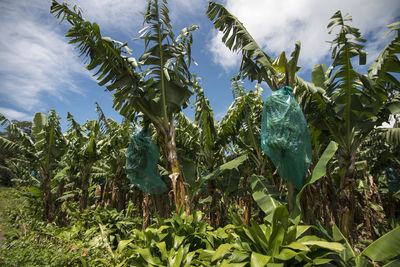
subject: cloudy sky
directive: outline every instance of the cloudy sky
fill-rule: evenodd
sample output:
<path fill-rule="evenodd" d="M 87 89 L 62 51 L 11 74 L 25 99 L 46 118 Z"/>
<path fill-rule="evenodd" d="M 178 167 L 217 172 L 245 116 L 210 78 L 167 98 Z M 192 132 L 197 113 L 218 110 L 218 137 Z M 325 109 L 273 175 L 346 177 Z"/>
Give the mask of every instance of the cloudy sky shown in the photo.
<path fill-rule="evenodd" d="M 0 112 L 11 119 L 31 120 L 35 112 L 46 112 L 54 108 L 62 118 L 65 126 L 65 117 L 69 110 L 80 123 L 97 118 L 94 102 L 99 102 L 107 115 L 119 120 L 119 116 L 112 108 L 112 96 L 97 85 L 91 73 L 85 69 L 85 58 L 80 58 L 64 36 L 68 27 L 67 23 L 60 24 L 49 12 L 51 0 L 0 0 Z M 302 45 L 299 64 L 302 68 L 300 75 L 306 80 L 310 80 L 310 69 L 316 64 L 325 62 L 329 64 L 329 45 L 327 41 L 332 40 L 334 36 L 328 34 L 327 25 L 331 16 L 339 9 L 344 13 L 350 13 L 354 19 L 352 25 L 360 29 L 367 40 L 368 64 L 375 59 L 379 51 L 389 40 L 381 38 L 387 30 L 385 25 L 400 20 L 400 2 L 396 0 L 338 0 L 332 1 L 310 0 L 226 0 L 221 1 L 231 13 L 238 17 L 262 48 L 271 56 L 278 56 L 283 50 L 290 54 L 296 40 L 300 40 Z M 213 28 L 205 13 L 208 2 L 204 0 L 169 0 L 170 15 L 175 32 L 192 24 L 200 25 L 200 29 L 194 32 L 193 56 L 199 66 L 192 66 L 192 73 L 197 73 L 218 119 L 224 114 L 232 101 L 229 79 L 238 72 L 240 57 L 226 49 L 220 40 L 220 36 Z M 78 5 L 83 9 L 85 19 L 99 23 L 103 35 L 128 43 L 133 50 L 133 56 L 138 58 L 143 52 L 142 44 L 132 41 L 142 26 L 142 16 L 139 12 L 145 12 L 146 0 L 70 0 L 69 3 Z M 263 86 L 267 95 L 269 89 Z M 190 118 L 191 110 L 186 111 Z M 254 85 L 246 84 L 249 88 Z"/>

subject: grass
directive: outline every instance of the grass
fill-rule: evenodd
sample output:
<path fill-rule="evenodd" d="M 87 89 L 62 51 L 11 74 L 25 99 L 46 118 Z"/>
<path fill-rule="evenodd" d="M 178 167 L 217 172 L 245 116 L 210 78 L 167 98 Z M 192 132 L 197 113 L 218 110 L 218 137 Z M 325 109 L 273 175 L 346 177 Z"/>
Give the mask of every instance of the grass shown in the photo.
<path fill-rule="evenodd" d="M 72 248 L 70 244 L 62 242 L 62 240 L 56 237 L 54 226 L 45 224 L 39 217 L 40 211 L 34 208 L 40 206 L 35 199 L 29 197 L 29 193 L 27 191 L 10 188 L 0 187 L 0 209 L 2 220 L 2 229 L 6 239 L 0 246 L 0 266 L 75 266 L 80 264 L 79 253 Z"/>

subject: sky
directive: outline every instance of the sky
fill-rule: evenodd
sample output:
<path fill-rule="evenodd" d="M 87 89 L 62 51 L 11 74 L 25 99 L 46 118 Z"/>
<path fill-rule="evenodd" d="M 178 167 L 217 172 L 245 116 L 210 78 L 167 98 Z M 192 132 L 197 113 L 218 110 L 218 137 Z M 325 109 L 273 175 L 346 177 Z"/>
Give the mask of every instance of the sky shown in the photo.
<path fill-rule="evenodd" d="M 68 44 L 65 34 L 69 28 L 67 23 L 60 24 L 50 13 L 51 0 L 0 0 L 0 112 L 9 119 L 24 120 L 31 120 L 35 112 L 47 112 L 54 109 L 62 119 L 62 128 L 66 130 L 66 116 L 69 111 L 79 123 L 83 123 L 89 119 L 97 119 L 94 102 L 98 101 L 106 116 L 121 122 L 121 116 L 112 109 L 112 94 L 105 91 L 104 87 L 98 86 L 92 72 L 85 69 L 86 59 L 78 57 L 78 51 Z M 383 47 L 389 42 L 390 38 L 382 39 L 387 30 L 386 25 L 400 20 L 400 0 L 333 0 L 329 1 L 315 0 L 224 0 L 220 2 L 241 21 L 257 42 L 268 55 L 276 58 L 283 50 L 289 55 L 298 39 L 301 43 L 301 51 L 298 65 L 302 67 L 298 75 L 308 81 L 312 80 L 310 72 L 313 66 L 320 63 L 330 64 L 330 41 L 335 37 L 328 34 L 327 25 L 331 16 L 338 10 L 350 14 L 353 18 L 352 26 L 359 28 L 364 37 L 368 40 L 365 49 L 368 53 L 367 66 L 371 64 Z M 183 28 L 194 24 L 200 27 L 193 35 L 192 55 L 198 64 L 191 67 L 191 72 L 201 78 L 201 84 L 210 102 L 217 120 L 221 119 L 233 100 L 230 80 L 239 70 L 240 54 L 230 52 L 221 41 L 221 35 L 213 27 L 206 15 L 208 0 L 168 0 L 168 6 L 174 31 L 176 34 Z M 145 12 L 146 0 L 68 0 L 68 4 L 81 6 L 85 19 L 99 24 L 103 36 L 124 42 L 128 42 L 128 46 L 133 49 L 133 57 L 139 58 L 143 51 L 143 44 L 132 39 L 139 36 L 138 32 L 143 26 L 143 17 L 140 12 Z M 189 117 L 193 117 L 193 110 L 189 107 L 184 111 Z M 269 94 L 269 88 L 263 83 L 264 97 Z M 255 84 L 245 83 L 248 90 L 253 88 Z"/>

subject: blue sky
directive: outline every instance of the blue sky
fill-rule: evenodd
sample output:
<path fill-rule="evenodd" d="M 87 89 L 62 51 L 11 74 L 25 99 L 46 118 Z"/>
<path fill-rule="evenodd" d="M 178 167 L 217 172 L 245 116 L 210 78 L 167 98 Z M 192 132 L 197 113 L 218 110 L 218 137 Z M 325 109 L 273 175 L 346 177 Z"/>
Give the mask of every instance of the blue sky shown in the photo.
<path fill-rule="evenodd" d="M 98 85 L 90 72 L 85 69 L 85 58 L 79 58 L 76 50 L 68 44 L 64 35 L 69 26 L 65 23 L 61 24 L 49 13 L 51 0 L 0 0 L 0 112 L 11 119 L 31 120 L 35 112 L 47 112 L 53 108 L 61 116 L 63 129 L 67 130 L 65 120 L 68 111 L 72 113 L 78 122 L 83 123 L 88 119 L 97 119 L 94 101 L 98 101 L 106 115 L 120 122 L 121 118 L 112 108 L 112 95 Z M 326 27 L 330 18 L 339 8 L 344 13 L 350 13 L 353 18 L 353 26 L 358 27 L 367 39 L 368 65 L 375 59 L 379 51 L 389 41 L 381 38 L 387 30 L 385 25 L 400 20 L 400 2 L 396 0 L 339 0 L 335 1 L 307 0 L 226 0 L 221 2 L 233 14 L 239 18 L 267 54 L 275 57 L 283 51 L 290 53 L 296 40 L 300 40 L 302 45 L 299 64 L 302 68 L 299 74 L 306 80 L 310 80 L 310 70 L 316 64 L 325 62 L 329 63 L 329 45 L 326 41 L 333 39 Z M 231 52 L 220 42 L 220 36 L 205 15 L 208 2 L 204 0 L 170 0 L 168 5 L 175 33 L 184 27 L 196 24 L 201 28 L 194 32 L 193 57 L 199 66 L 192 65 L 192 73 L 197 74 L 214 110 L 217 119 L 221 118 L 233 100 L 229 81 L 238 71 L 241 56 Z M 140 12 L 145 11 L 146 0 L 71 0 L 67 3 L 79 5 L 83 10 L 84 17 L 99 24 L 103 35 L 127 43 L 133 50 L 133 56 L 139 58 L 143 51 L 142 44 L 131 40 L 139 35 L 143 20 Z M 264 95 L 268 94 L 269 90 L 263 83 Z M 185 112 L 190 118 L 192 113 L 189 107 Z M 255 85 L 245 83 L 248 90 Z"/>

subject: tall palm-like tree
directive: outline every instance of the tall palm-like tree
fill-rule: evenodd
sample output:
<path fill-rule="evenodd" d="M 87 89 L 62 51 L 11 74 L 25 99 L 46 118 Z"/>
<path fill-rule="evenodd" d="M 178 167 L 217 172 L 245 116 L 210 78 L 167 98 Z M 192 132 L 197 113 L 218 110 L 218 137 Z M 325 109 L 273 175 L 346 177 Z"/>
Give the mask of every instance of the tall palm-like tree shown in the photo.
<path fill-rule="evenodd" d="M 46 221 L 52 221 L 54 213 L 54 208 L 51 190 L 51 181 L 55 174 L 56 169 L 59 167 L 60 160 L 66 149 L 66 141 L 61 132 L 61 128 L 59 122 L 59 117 L 53 110 L 48 115 L 41 113 L 36 113 L 33 119 L 31 136 L 11 122 L 7 120 L 4 116 L 0 116 L 0 122 L 4 124 L 8 123 L 10 128 L 18 134 L 18 140 L 13 141 L 0 137 L 0 148 L 6 150 L 11 150 L 20 153 L 21 157 L 25 157 L 30 169 L 37 170 L 42 182 L 43 204 L 43 216 Z"/>
<path fill-rule="evenodd" d="M 68 113 L 67 118 L 70 123 L 70 127 L 67 132 L 67 137 L 69 150 L 68 153 L 71 160 L 70 163 L 74 166 L 70 166 L 70 168 L 76 170 L 79 174 L 80 178 L 79 182 L 81 191 L 80 200 L 80 210 L 81 212 L 87 208 L 89 195 L 89 185 L 93 166 L 100 159 L 100 152 L 98 146 L 99 140 L 101 136 L 99 123 L 95 120 L 89 120 L 82 126 L 76 121 L 70 113 Z"/>
<path fill-rule="evenodd" d="M 90 61 L 87 67 L 89 70 L 98 69 L 96 74 L 101 86 L 108 84 L 107 89 L 114 92 L 114 108 L 127 118 L 131 118 L 141 112 L 155 127 L 158 133 L 162 151 L 168 163 L 167 169 L 170 173 L 175 199 L 176 210 L 180 211 L 187 198 L 176 150 L 175 137 L 174 114 L 187 106 L 190 95 L 191 75 L 189 68 L 191 60 L 192 31 L 199 27 L 193 26 L 182 29 L 178 37 L 173 33 L 168 12 L 167 1 L 149 0 L 147 10 L 144 16 L 145 27 L 142 31 L 142 35 L 137 39 L 145 41 L 145 52 L 138 60 L 128 55 L 132 52 L 128 47 L 126 43 L 122 43 L 101 35 L 99 26 L 95 23 L 90 23 L 83 18 L 80 10 L 76 8 L 70 9 L 67 4 L 63 4 L 53 1 L 51 11 L 60 21 L 67 20 L 72 26 L 66 36 L 70 39 L 70 43 L 75 45 L 80 51 L 82 56 L 88 56 Z"/>
<path fill-rule="evenodd" d="M 126 151 L 134 128 L 131 123 L 127 120 L 120 124 L 110 118 L 106 118 L 100 106 L 96 103 L 96 108 L 98 115 L 101 128 L 104 133 L 104 138 L 99 143 L 99 148 L 103 161 L 108 164 L 101 164 L 100 169 L 112 177 L 111 206 L 119 211 L 121 211 L 124 207 L 124 197 L 127 190 L 124 187 L 124 182 L 127 180 L 125 167 L 126 163 Z"/>
<path fill-rule="evenodd" d="M 400 112 L 399 97 L 398 92 L 400 87 L 397 79 L 388 72 L 400 73 L 400 62 L 395 54 L 400 52 L 399 43 L 400 39 L 399 30 L 392 41 L 381 53 L 371 66 L 367 75 L 359 73 L 353 66 L 353 59 L 359 56 L 359 65 L 366 64 L 366 54 L 363 50 L 365 40 L 361 38 L 359 30 L 346 24 L 351 20 L 351 16 L 343 16 L 339 10 L 331 17 L 332 21 L 328 26 L 331 32 L 335 27 L 340 29 L 332 43 L 332 63 L 328 69 L 325 65 L 318 65 L 313 68 L 312 75 L 312 82 L 323 89 L 324 93 L 316 93 L 308 96 L 309 101 L 305 109 L 309 120 L 318 130 L 327 130 L 331 136 L 339 145 L 339 162 L 340 168 L 338 186 L 340 190 L 339 201 L 343 208 L 339 213 L 339 224 L 342 231 L 348 236 L 354 234 L 354 214 L 356 206 L 356 199 L 354 194 L 355 182 L 355 170 L 356 154 L 360 145 L 373 129 L 389 119 L 389 116 Z"/>
<path fill-rule="evenodd" d="M 338 11 L 332 18 L 329 28 L 339 27 L 339 32 L 332 42 L 332 64 L 328 69 L 323 65 L 317 65 L 312 72 L 312 83 L 306 82 L 295 74 L 298 55 L 294 54 L 292 64 L 284 64 L 284 71 L 280 68 L 283 64 L 275 64 L 271 57 L 266 54 L 255 41 L 240 21 L 222 6 L 214 2 L 210 2 L 207 12 L 208 17 L 214 23 L 215 27 L 224 33 L 222 40 L 230 50 L 242 52 L 242 61 L 239 72 L 239 76 L 252 80 L 265 81 L 273 91 L 279 87 L 275 81 L 283 78 L 288 80 L 287 85 L 298 86 L 298 92 L 303 93 L 302 104 L 305 108 L 308 121 L 318 129 L 328 131 L 330 135 L 339 145 L 340 165 L 341 163 L 339 187 L 341 192 L 340 199 L 344 206 L 339 215 L 339 223 L 342 230 L 348 238 L 354 228 L 354 206 L 355 202 L 353 189 L 355 165 L 355 154 L 361 142 L 373 128 L 388 120 L 389 114 L 397 114 L 400 110 L 398 89 L 399 83 L 395 76 L 390 73 L 400 73 L 400 63 L 396 54 L 400 51 L 398 22 L 389 26 L 396 34 L 393 39 L 384 49 L 368 70 L 368 75 L 362 75 L 354 69 L 352 59 L 358 56 L 361 64 L 365 64 L 367 54 L 362 50 L 364 41 L 357 29 L 346 24 L 351 18 L 345 17 Z M 295 51 L 299 50 L 297 44 Z M 279 57 L 275 62 L 280 62 Z"/>

